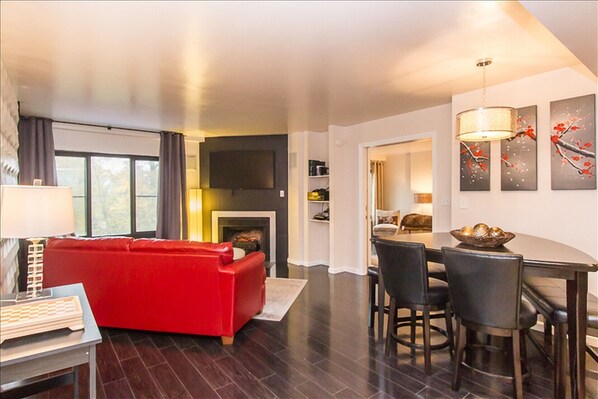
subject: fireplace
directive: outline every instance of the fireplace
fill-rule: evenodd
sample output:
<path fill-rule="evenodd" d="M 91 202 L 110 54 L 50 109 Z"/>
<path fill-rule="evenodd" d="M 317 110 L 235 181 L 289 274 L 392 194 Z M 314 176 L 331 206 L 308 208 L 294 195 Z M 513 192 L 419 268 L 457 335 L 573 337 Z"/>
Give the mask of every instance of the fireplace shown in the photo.
<path fill-rule="evenodd" d="M 275 212 L 249 211 L 212 211 L 212 242 L 232 242 L 234 247 L 241 248 L 247 253 L 258 251 L 264 252 L 267 261 L 274 261 L 276 258 L 275 241 L 276 234 Z"/>

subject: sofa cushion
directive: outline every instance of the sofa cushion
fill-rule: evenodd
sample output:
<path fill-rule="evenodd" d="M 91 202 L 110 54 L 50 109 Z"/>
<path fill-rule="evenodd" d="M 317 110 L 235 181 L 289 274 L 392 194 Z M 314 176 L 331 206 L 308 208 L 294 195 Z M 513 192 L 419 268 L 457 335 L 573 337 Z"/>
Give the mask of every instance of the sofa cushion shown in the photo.
<path fill-rule="evenodd" d="M 150 252 L 173 253 L 189 253 L 201 255 L 210 255 L 219 256 L 223 264 L 228 264 L 233 262 L 233 248 L 231 242 L 219 243 L 200 242 L 196 241 L 156 239 L 137 239 L 132 241 L 129 247 L 130 251 L 135 252 Z"/>
<path fill-rule="evenodd" d="M 133 241 L 133 238 L 127 237 L 103 237 L 93 238 L 71 237 L 67 237 L 65 238 L 51 238 L 47 241 L 46 248 L 70 250 L 87 250 L 110 251 L 128 251 L 130 243 Z"/>

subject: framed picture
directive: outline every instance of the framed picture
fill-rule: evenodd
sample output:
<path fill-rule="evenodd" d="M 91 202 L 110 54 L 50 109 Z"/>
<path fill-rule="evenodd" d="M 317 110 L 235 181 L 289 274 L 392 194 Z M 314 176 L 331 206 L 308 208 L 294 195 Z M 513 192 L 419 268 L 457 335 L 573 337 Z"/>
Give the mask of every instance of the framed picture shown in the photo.
<path fill-rule="evenodd" d="M 532 191 L 537 190 L 537 106 L 529 106 L 517 109 L 517 135 L 511 138 L 501 140 L 501 191 Z"/>
<path fill-rule="evenodd" d="M 556 101 L 550 103 L 551 149 L 551 186 L 553 190 L 569 190 L 596 189 L 596 161 L 595 94 Z"/>
<path fill-rule="evenodd" d="M 460 142 L 460 191 L 490 191 L 490 142 Z"/>

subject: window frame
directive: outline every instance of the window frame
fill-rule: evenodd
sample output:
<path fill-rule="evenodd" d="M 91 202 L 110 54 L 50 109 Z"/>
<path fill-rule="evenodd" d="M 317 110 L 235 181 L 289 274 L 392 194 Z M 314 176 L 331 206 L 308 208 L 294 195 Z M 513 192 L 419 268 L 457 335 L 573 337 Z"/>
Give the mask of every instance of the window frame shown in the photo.
<path fill-rule="evenodd" d="M 159 162 L 159 157 L 155 156 L 136 155 L 124 154 L 115 154 L 95 152 L 81 152 L 77 151 L 55 150 L 55 156 L 85 158 L 85 175 L 86 231 L 85 237 L 92 237 L 92 205 L 91 168 L 91 157 L 103 157 L 122 158 L 129 159 L 130 167 L 129 179 L 130 189 L 130 209 L 131 213 L 130 224 L 130 229 L 131 233 L 127 234 L 104 235 L 95 237 L 126 236 L 136 238 L 156 238 L 156 230 L 138 232 L 136 229 L 137 224 L 136 211 L 136 173 L 135 162 L 139 160 L 144 161 L 154 161 Z"/>

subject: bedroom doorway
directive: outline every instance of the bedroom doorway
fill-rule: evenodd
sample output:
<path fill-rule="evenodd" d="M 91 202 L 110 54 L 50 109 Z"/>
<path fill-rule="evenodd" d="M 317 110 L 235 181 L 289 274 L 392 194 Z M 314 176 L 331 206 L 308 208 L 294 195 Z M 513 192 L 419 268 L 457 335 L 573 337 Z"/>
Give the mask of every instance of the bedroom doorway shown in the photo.
<path fill-rule="evenodd" d="M 366 257 L 368 265 L 377 265 L 377 259 L 374 248 L 369 242 L 369 238 L 373 235 L 381 236 L 386 235 L 428 232 L 432 230 L 433 207 L 433 173 L 432 138 L 367 147 L 366 213 L 367 244 Z"/>

